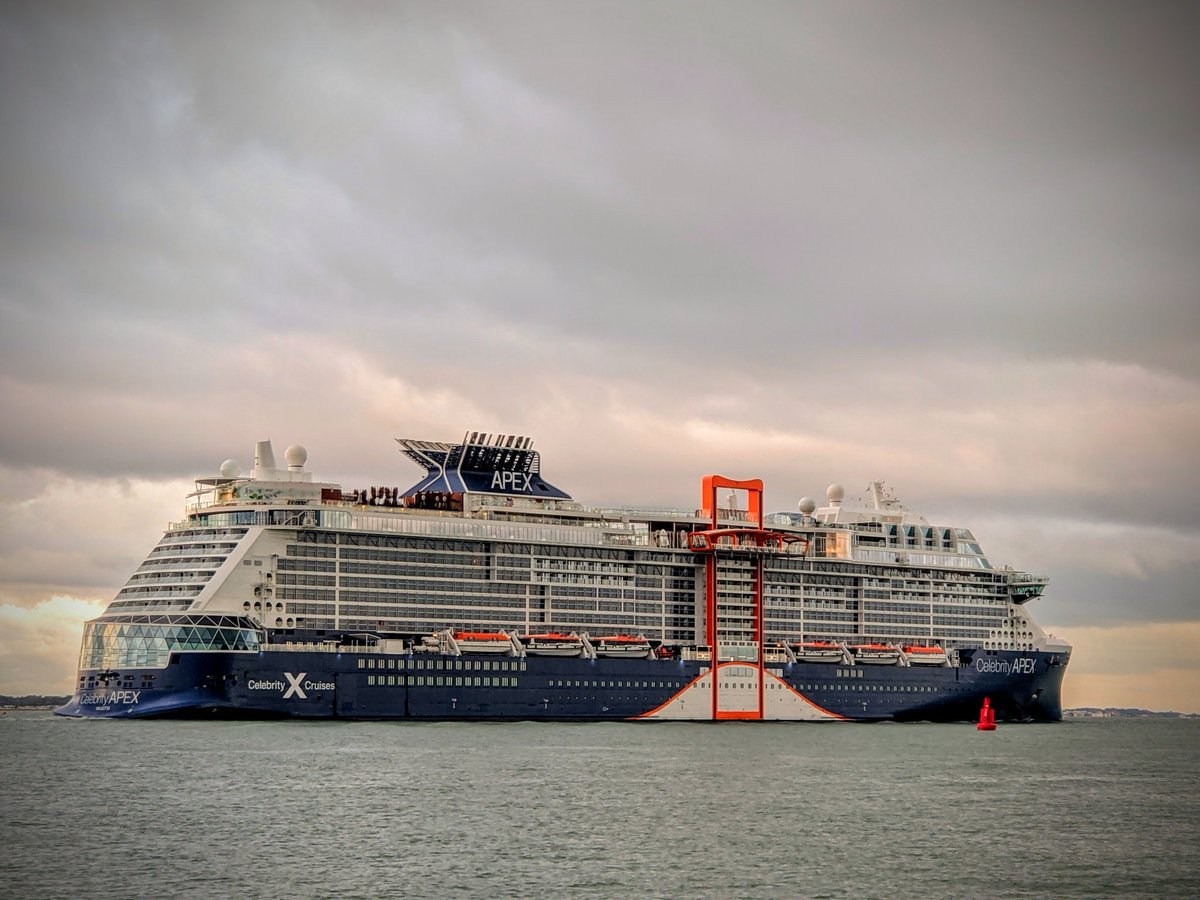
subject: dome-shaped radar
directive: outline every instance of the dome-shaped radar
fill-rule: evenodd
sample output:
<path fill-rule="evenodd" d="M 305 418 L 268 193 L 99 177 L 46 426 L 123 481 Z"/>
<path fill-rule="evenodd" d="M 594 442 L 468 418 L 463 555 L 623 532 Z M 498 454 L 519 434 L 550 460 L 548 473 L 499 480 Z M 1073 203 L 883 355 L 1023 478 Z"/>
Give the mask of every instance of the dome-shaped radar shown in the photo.
<path fill-rule="evenodd" d="M 801 513 L 807 516 L 812 514 L 816 508 L 816 503 L 811 497 L 804 497 L 799 500 L 798 506 Z"/>
<path fill-rule="evenodd" d="M 220 465 L 219 472 L 221 477 L 230 479 L 237 478 L 241 472 L 240 464 L 234 459 L 227 459 Z"/>
<path fill-rule="evenodd" d="M 834 483 L 829 486 L 826 491 L 828 501 L 834 505 L 839 504 L 844 500 L 845 494 L 845 488 L 840 484 Z"/>
<path fill-rule="evenodd" d="M 307 452 L 305 448 L 298 444 L 293 444 L 286 449 L 284 455 L 285 461 L 290 468 L 302 468 L 307 460 Z"/>

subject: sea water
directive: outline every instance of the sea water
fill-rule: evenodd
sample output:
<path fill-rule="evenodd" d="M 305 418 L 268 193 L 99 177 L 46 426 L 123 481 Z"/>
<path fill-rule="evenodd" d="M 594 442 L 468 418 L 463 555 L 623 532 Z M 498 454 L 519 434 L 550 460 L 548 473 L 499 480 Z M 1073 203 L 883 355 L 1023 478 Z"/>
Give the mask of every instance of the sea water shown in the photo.
<path fill-rule="evenodd" d="M 627 897 L 1200 897 L 1200 720 L 1104 719 L 1045 725 L 1004 725 L 986 734 L 967 724 L 634 724 L 243 722 L 67 720 L 46 713 L 12 712 L 0 717 L 0 895 L 8 897 Z"/>

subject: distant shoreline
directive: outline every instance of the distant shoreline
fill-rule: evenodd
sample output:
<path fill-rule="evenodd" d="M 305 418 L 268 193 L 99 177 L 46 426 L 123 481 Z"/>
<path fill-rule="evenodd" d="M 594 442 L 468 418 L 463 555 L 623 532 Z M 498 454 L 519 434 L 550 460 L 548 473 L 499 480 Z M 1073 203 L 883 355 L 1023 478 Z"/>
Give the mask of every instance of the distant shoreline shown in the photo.
<path fill-rule="evenodd" d="M 1200 713 L 1183 713 L 1175 711 L 1155 711 L 1138 708 L 1111 708 L 1082 707 L 1063 710 L 1063 717 L 1075 719 L 1082 718 L 1200 718 Z"/>
<path fill-rule="evenodd" d="M 14 696 L 0 695 L 0 709 L 6 710 L 27 709 L 39 709 L 48 710 L 64 705 L 70 698 L 69 696 L 47 695 L 34 695 Z"/>

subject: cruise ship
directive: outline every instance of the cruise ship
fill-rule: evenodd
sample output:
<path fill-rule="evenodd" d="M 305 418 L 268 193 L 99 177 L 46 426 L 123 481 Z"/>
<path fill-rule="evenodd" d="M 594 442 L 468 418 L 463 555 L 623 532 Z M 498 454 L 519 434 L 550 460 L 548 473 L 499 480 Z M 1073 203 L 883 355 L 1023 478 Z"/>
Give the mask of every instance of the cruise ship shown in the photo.
<path fill-rule="evenodd" d="M 702 476 L 698 505 L 692 509 L 601 508 L 584 505 L 547 480 L 529 437 L 468 432 L 459 443 L 398 438 L 401 451 L 426 473 L 409 488 L 385 485 L 351 487 L 313 480 L 303 446 L 288 446 L 279 468 L 270 441 L 259 442 L 248 478 L 233 459 L 197 482 L 184 510 L 98 618 L 85 624 L 74 696 L 57 713 L 79 717 L 227 716 L 429 720 L 960 721 L 974 720 L 986 698 L 999 721 L 1053 721 L 1061 718 L 1060 687 L 1072 647 L 1044 632 L 1026 608 L 1047 586 L 1046 578 L 992 563 L 969 529 L 929 524 L 877 482 L 855 501 L 837 484 L 828 487 L 824 505 L 802 498 L 795 512 L 765 513 L 761 480 Z"/>

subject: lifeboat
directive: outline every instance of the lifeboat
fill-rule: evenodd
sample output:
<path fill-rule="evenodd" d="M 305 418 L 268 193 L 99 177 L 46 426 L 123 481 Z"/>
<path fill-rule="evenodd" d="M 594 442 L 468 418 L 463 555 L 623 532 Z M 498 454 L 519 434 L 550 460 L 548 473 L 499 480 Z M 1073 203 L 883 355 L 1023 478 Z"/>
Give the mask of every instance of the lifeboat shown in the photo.
<path fill-rule="evenodd" d="M 885 644 L 871 643 L 870 644 L 852 645 L 849 648 L 856 662 L 861 664 L 884 665 L 893 665 L 898 663 L 900 658 L 900 650 L 893 646 Z"/>
<path fill-rule="evenodd" d="M 806 642 L 792 643 L 790 646 L 798 661 L 817 663 L 837 663 L 842 661 L 844 656 L 841 646 L 834 642 L 822 641 L 810 641 Z"/>
<path fill-rule="evenodd" d="M 454 633 L 454 639 L 460 651 L 465 654 L 509 654 L 512 650 L 512 644 L 508 635 L 503 632 L 475 632 L 462 631 Z"/>
<path fill-rule="evenodd" d="M 651 655 L 652 647 L 649 641 L 645 637 L 620 634 L 618 635 L 597 637 L 591 640 L 598 656 L 607 657 L 634 658 L 645 658 Z"/>
<path fill-rule="evenodd" d="M 527 654 L 534 656 L 576 657 L 582 653 L 583 647 L 582 639 L 575 635 L 551 632 L 547 633 L 522 635 L 520 640 L 524 644 Z"/>
<path fill-rule="evenodd" d="M 918 665 L 941 666 L 947 662 L 947 656 L 945 650 L 939 646 L 907 645 L 902 648 L 911 665 Z"/>

